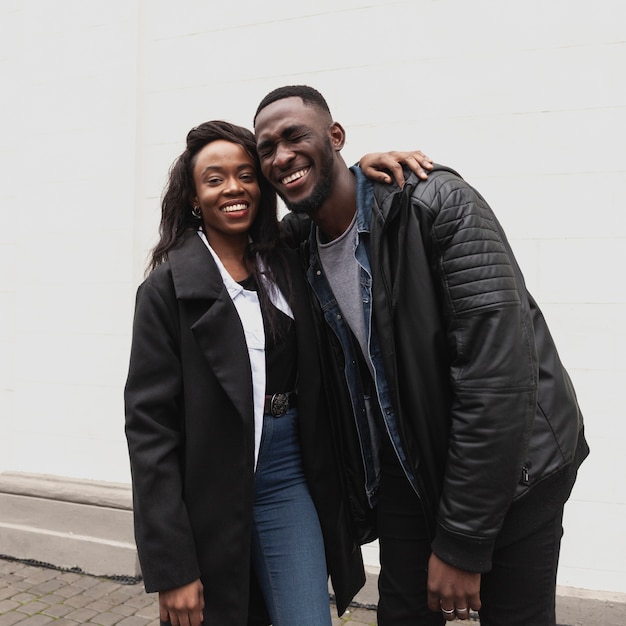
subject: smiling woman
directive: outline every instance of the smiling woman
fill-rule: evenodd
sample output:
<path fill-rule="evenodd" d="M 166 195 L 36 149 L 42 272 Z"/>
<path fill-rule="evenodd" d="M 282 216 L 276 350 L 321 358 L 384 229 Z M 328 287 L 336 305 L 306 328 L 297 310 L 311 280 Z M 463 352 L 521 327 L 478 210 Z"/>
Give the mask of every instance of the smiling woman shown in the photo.
<path fill-rule="evenodd" d="M 250 131 L 222 122 L 209 122 L 189 131 L 186 149 L 172 167 L 162 203 L 161 238 L 153 252 L 150 274 L 138 290 L 130 365 L 126 391 L 126 429 L 132 468 L 136 541 L 147 591 L 158 591 L 162 624 L 257 624 L 321 626 L 331 624 L 327 577 L 331 575 L 340 614 L 365 580 L 360 553 L 350 533 L 331 442 L 327 403 L 321 387 L 321 368 L 305 283 L 295 253 L 280 246 L 275 194 L 260 173 L 254 138 Z"/>
<path fill-rule="evenodd" d="M 201 216 L 204 231 L 211 246 L 222 260 L 227 270 L 235 280 L 243 280 L 249 273 L 244 253 L 248 242 L 248 233 L 257 214 L 261 195 L 256 172 L 256 166 L 253 158 L 242 146 L 225 140 L 217 140 L 206 145 L 196 156 L 193 171 L 196 194 L 193 198 L 194 214 Z"/>

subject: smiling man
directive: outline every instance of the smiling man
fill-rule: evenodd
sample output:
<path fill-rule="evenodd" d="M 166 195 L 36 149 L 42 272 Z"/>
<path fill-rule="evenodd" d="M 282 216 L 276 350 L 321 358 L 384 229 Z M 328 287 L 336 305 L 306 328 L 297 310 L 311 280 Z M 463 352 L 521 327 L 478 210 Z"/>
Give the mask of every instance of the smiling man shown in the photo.
<path fill-rule="evenodd" d="M 255 120 L 257 147 L 261 161 L 263 172 L 292 213 L 314 215 L 316 223 L 324 222 L 320 227 L 323 235 L 336 236 L 343 233 L 355 214 L 356 209 L 355 178 L 338 155 L 343 145 L 345 134 L 342 127 L 332 120 L 330 112 L 310 105 L 297 96 L 274 101 L 271 106 L 260 109 Z M 348 206 L 336 207 L 336 202 L 349 200 Z"/>
<path fill-rule="evenodd" d="M 556 575 L 561 537 L 563 508 L 588 449 L 576 397 L 539 309 L 529 293 L 502 229 L 483 197 L 451 169 L 436 165 L 425 181 L 408 172 L 404 188 L 367 181 L 358 166 L 348 168 L 341 155 L 346 132 L 332 117 L 323 95 L 307 85 L 276 88 L 261 101 L 254 119 L 262 171 L 292 212 L 282 222 L 301 243 L 308 279 L 317 303 L 320 343 L 328 345 L 326 378 L 345 376 L 350 396 L 336 395 L 336 401 L 350 404 L 355 423 L 336 426 L 347 477 L 361 476 L 360 492 L 351 493 L 355 502 L 365 500 L 375 515 L 380 546 L 378 626 L 433 624 L 469 616 L 470 609 L 479 610 L 482 626 L 515 625 L 554 626 Z M 355 489 L 355 481 L 346 480 L 346 487 Z"/>

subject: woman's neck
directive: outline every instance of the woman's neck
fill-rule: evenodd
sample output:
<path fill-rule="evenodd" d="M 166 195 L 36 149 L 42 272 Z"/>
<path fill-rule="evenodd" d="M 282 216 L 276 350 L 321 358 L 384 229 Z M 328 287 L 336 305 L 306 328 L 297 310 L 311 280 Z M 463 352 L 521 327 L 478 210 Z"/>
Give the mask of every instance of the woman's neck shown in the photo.
<path fill-rule="evenodd" d="M 234 280 L 238 282 L 245 279 L 251 274 L 245 258 L 245 253 L 248 242 L 247 234 L 244 238 L 236 238 L 232 237 L 225 239 L 212 237 L 207 239 L 211 247 L 215 252 L 224 266 L 226 270 Z"/>

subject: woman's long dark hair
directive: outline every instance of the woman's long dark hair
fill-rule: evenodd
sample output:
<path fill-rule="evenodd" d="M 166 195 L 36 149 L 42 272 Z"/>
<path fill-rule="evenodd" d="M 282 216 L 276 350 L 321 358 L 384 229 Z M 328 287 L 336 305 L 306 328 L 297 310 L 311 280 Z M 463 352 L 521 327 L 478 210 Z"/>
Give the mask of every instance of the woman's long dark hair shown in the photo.
<path fill-rule="evenodd" d="M 291 292 L 291 282 L 283 259 L 277 246 L 280 236 L 278 223 L 276 194 L 267 180 L 262 176 L 253 133 L 242 127 L 223 121 L 208 121 L 190 130 L 186 139 L 186 149 L 176 160 L 170 168 L 168 181 L 163 194 L 161 205 L 162 210 L 159 228 L 160 239 L 152 251 L 148 271 L 152 270 L 167 260 L 169 251 L 178 246 L 187 230 L 197 230 L 203 223 L 192 214 L 192 199 L 196 194 L 193 171 L 198 153 L 208 144 L 217 140 L 224 140 L 241 146 L 253 159 L 261 192 L 259 208 L 249 232 L 251 240 L 246 249 L 246 262 L 250 271 L 254 275 L 262 308 L 267 316 L 272 334 L 276 330 L 274 309 L 269 304 L 268 295 L 261 279 L 257 258 L 262 260 L 271 281 L 275 282 L 276 271 L 282 268 L 285 272 Z M 291 303 L 290 294 L 285 295 Z"/>

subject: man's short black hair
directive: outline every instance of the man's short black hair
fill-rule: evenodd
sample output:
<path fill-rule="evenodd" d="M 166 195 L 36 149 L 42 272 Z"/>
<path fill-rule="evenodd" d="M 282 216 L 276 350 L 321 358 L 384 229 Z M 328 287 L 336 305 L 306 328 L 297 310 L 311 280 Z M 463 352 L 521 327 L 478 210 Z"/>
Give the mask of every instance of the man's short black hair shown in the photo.
<path fill-rule="evenodd" d="M 279 100 L 291 97 L 299 97 L 307 105 L 315 106 L 330 114 L 330 110 L 325 99 L 319 91 L 307 85 L 291 85 L 289 86 L 283 86 L 275 89 L 266 95 L 259 104 L 254 117 L 254 124 L 260 111 L 270 104 Z"/>

